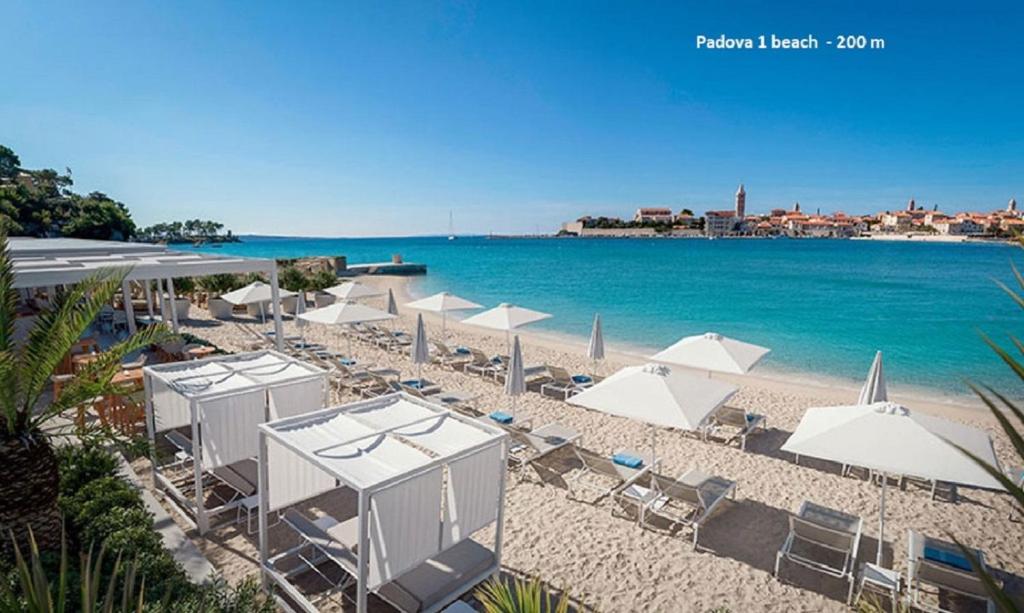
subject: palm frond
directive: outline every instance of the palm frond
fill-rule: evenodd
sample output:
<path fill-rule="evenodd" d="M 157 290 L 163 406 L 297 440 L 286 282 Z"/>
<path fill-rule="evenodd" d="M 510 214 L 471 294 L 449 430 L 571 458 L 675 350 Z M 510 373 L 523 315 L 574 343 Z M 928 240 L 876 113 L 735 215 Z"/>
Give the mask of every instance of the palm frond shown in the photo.
<path fill-rule="evenodd" d="M 27 424 L 30 429 L 37 428 L 54 416 L 87 402 L 94 398 L 108 395 L 117 391 L 111 381 L 112 377 L 120 370 L 122 362 L 132 353 L 147 346 L 164 341 L 174 335 L 164 324 L 158 324 L 139 331 L 103 352 L 92 362 L 84 367 L 74 379 L 66 385 L 59 398 L 44 409 L 34 414 Z"/>
<path fill-rule="evenodd" d="M 130 269 L 103 269 L 75 286 L 57 301 L 56 308 L 40 314 L 21 352 L 19 363 L 20 373 L 18 378 L 22 385 L 16 430 L 25 430 L 33 408 L 45 389 L 50 377 L 64 357 L 94 321 L 105 304 L 109 303 Z"/>
<path fill-rule="evenodd" d="M 966 547 L 954 535 L 948 534 L 969 562 L 975 575 L 981 580 L 987 592 L 997 605 L 998 609 L 1006 613 L 1014 613 L 1020 611 L 1014 602 L 995 579 L 982 564 L 976 550 Z"/>
<path fill-rule="evenodd" d="M 17 408 L 16 378 L 17 364 L 15 357 L 14 336 L 15 322 L 17 318 L 17 292 L 14 288 L 14 280 L 13 263 L 8 254 L 6 233 L 0 232 L 0 411 L 7 422 L 12 422 Z"/>
<path fill-rule="evenodd" d="M 968 385 L 980 399 L 984 402 L 998 422 L 1001 428 L 1008 437 L 1020 458 L 1024 460 L 1024 438 L 1003 412 L 988 396 L 985 392 L 969 381 Z M 997 398 L 1024 424 L 1024 419 L 1020 410 L 1014 403 L 991 387 L 986 386 L 985 390 Z"/>

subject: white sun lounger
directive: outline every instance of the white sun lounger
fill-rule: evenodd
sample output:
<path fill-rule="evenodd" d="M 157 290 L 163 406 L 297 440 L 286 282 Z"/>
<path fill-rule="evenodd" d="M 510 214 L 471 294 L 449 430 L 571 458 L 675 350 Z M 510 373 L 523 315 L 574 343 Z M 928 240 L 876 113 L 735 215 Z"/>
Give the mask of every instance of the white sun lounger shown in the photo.
<path fill-rule="evenodd" d="M 520 479 L 524 478 L 526 465 L 531 465 L 559 450 L 576 443 L 581 435 L 577 432 L 567 427 L 557 423 L 550 423 L 527 432 L 512 428 L 506 428 L 512 439 L 512 444 L 509 450 L 509 461 L 513 468 L 519 470 Z"/>
<path fill-rule="evenodd" d="M 851 602 L 856 573 L 856 562 L 863 525 L 862 518 L 804 500 L 796 515 L 789 515 L 790 529 L 786 539 L 777 554 L 774 574 L 778 579 L 781 561 L 784 559 L 829 576 L 849 581 L 847 604 Z M 796 551 L 796 547 L 801 544 L 808 545 L 810 549 L 842 555 L 842 563 L 838 565 L 822 559 L 816 559 Z"/>
<path fill-rule="evenodd" d="M 736 482 L 720 477 L 713 476 L 692 467 L 675 480 L 651 472 L 648 486 L 634 484 L 622 489 L 616 496 L 621 501 L 631 505 L 639 511 L 638 520 L 642 526 L 648 517 L 660 517 L 675 525 L 688 526 L 692 531 L 692 547 L 696 549 L 700 529 L 726 499 L 735 498 Z"/>
<path fill-rule="evenodd" d="M 727 430 L 731 432 L 731 436 L 726 442 L 730 442 L 740 439 L 741 450 L 745 450 L 747 436 L 759 430 L 763 432 L 768 426 L 764 415 L 750 413 L 743 409 L 730 406 L 721 406 L 711 417 L 709 425 L 704 431 L 704 439 L 706 440 L 708 435 L 713 435 L 722 430 Z"/>
<path fill-rule="evenodd" d="M 955 544 L 928 537 L 912 530 L 908 530 L 908 559 L 907 578 L 908 598 L 916 609 L 937 613 L 947 613 L 948 609 L 943 609 L 938 605 L 922 601 L 925 586 L 956 594 L 966 598 L 984 603 L 989 613 L 995 613 L 996 605 L 990 598 L 980 578 L 970 568 L 970 563 L 959 548 Z M 976 551 L 980 564 L 985 567 L 984 552 Z"/>

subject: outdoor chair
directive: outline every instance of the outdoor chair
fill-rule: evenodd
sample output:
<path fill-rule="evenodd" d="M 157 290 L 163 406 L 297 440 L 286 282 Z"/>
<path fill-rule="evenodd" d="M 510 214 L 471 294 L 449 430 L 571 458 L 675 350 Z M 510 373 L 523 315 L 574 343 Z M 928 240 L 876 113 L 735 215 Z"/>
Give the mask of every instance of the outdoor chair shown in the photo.
<path fill-rule="evenodd" d="M 962 550 L 955 544 L 928 537 L 912 530 L 908 530 L 908 560 L 907 577 L 908 599 L 918 610 L 942 613 L 949 611 L 941 606 L 945 601 L 938 600 L 938 604 L 926 603 L 921 599 L 927 592 L 924 588 L 928 586 L 940 592 L 949 593 L 970 601 L 984 603 L 988 611 L 993 613 L 996 609 L 995 604 L 990 598 L 981 580 L 973 571 L 969 560 Z M 984 553 L 975 549 L 976 560 L 986 569 Z"/>
<path fill-rule="evenodd" d="M 630 486 L 653 469 L 652 459 L 641 456 L 641 465 L 634 467 L 627 466 L 615 462 L 614 455 L 610 457 L 595 453 L 575 446 L 571 447 L 582 466 L 578 472 L 566 480 L 568 486 L 573 497 L 578 499 L 576 490 L 585 490 L 595 495 L 594 503 L 620 490 Z"/>
<path fill-rule="evenodd" d="M 782 560 L 787 560 L 823 574 L 848 581 L 849 585 L 846 603 L 850 604 L 856 575 L 856 561 L 863 525 L 862 518 L 804 500 L 797 514 L 789 516 L 790 530 L 776 557 L 774 575 L 778 578 Z M 842 562 L 837 564 L 832 560 L 838 555 L 842 555 Z"/>
<path fill-rule="evenodd" d="M 552 395 L 548 392 L 553 392 L 556 396 L 560 396 L 562 400 L 566 400 L 571 396 L 593 385 L 593 383 L 590 377 L 578 375 L 572 375 L 564 368 L 555 366 L 547 365 L 547 371 L 552 380 L 540 386 L 542 395 Z"/>
<path fill-rule="evenodd" d="M 561 449 L 574 444 L 579 440 L 581 435 L 577 432 L 567 427 L 557 423 L 550 423 L 527 432 L 509 429 L 511 440 L 508 457 L 512 470 L 518 470 L 520 480 L 524 479 L 527 465 L 532 465 L 536 468 L 539 461 Z"/>
<path fill-rule="evenodd" d="M 699 530 L 725 500 L 735 498 L 737 486 L 735 481 L 710 475 L 696 468 L 691 468 L 675 480 L 652 472 L 646 486 L 635 483 L 619 491 L 615 496 L 620 504 L 630 506 L 638 513 L 637 519 L 641 527 L 648 524 L 648 518 L 660 518 L 668 522 L 670 530 L 676 526 L 686 526 L 692 530 L 692 546 L 696 550 L 699 534 Z"/>
<path fill-rule="evenodd" d="M 739 439 L 741 450 L 745 450 L 747 436 L 759 430 L 763 432 L 767 426 L 765 415 L 750 413 L 743 409 L 730 406 L 722 406 L 711 416 L 709 424 L 703 431 L 704 441 L 710 435 L 717 435 L 720 430 L 728 430 L 732 435 L 727 439 L 728 443 Z"/>

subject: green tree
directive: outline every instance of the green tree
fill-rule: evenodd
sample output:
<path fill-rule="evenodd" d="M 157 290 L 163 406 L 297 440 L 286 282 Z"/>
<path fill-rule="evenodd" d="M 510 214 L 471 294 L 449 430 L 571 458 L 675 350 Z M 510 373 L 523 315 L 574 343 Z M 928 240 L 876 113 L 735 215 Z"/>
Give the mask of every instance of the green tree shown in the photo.
<path fill-rule="evenodd" d="M 14 178 L 20 169 L 21 163 L 19 158 L 12 149 L 0 144 L 0 179 L 7 179 Z"/>
<path fill-rule="evenodd" d="M 112 199 L 100 192 L 93 192 L 83 199 L 75 198 L 77 206 L 71 218 L 64 226 L 62 230 L 63 235 L 69 237 L 121 241 L 130 239 L 135 235 L 136 227 L 125 205 Z"/>
<path fill-rule="evenodd" d="M 57 548 L 61 541 L 61 523 L 57 500 L 59 483 L 57 465 L 50 437 L 63 432 L 52 422 L 56 416 L 91 399 L 112 392 L 110 380 L 118 371 L 124 358 L 138 349 L 167 338 L 170 334 L 164 326 L 153 326 L 140 331 L 101 354 L 65 387 L 59 399 L 47 405 L 42 403 L 43 394 L 59 364 L 120 287 L 127 270 L 107 270 L 99 272 L 76 285 L 57 299 L 52 309 L 39 314 L 25 341 L 15 342 L 14 333 L 19 293 L 14 287 L 13 265 L 9 255 L 6 236 L 0 234 L 0 529 L 13 532 L 17 542 L 27 543 L 27 533 L 31 528 L 43 549 Z"/>

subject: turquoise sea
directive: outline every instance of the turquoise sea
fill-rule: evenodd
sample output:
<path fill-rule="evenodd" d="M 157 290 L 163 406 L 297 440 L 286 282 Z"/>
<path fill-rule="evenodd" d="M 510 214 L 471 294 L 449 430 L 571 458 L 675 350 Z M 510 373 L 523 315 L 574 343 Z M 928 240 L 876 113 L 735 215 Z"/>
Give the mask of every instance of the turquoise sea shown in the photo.
<path fill-rule="evenodd" d="M 427 264 L 430 274 L 416 279 L 412 291 L 424 295 L 445 289 L 486 305 L 510 302 L 553 313 L 555 318 L 537 325 L 535 329 L 586 337 L 595 311 L 602 315 L 607 342 L 624 349 L 656 350 L 686 335 L 714 331 L 773 348 L 763 369 L 789 375 L 815 374 L 850 382 L 864 377 L 877 348 L 884 351 L 887 377 L 894 388 L 922 388 L 952 396 L 967 394 L 965 378 L 1024 394 L 1007 369 L 980 340 L 979 330 L 1008 343 L 1007 335 L 1024 333 L 1024 313 L 995 285 L 995 278 L 1012 285 L 1011 259 L 1024 268 L 1024 254 L 1014 247 L 997 244 L 951 244 L 829 240 L 738 240 L 494 239 L 464 236 L 453 242 L 441 237 L 351 239 L 243 237 L 243 242 L 203 251 L 256 257 L 347 256 L 350 263 L 387 261 L 397 252 L 407 261 Z"/>

